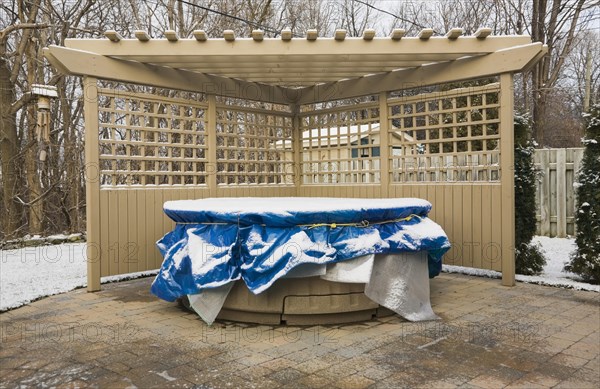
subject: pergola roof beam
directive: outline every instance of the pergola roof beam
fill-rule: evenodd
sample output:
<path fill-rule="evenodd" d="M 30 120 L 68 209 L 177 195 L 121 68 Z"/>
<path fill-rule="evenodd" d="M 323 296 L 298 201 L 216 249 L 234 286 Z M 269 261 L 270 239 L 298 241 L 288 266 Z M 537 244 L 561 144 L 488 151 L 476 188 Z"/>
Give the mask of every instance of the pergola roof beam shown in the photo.
<path fill-rule="evenodd" d="M 278 66 L 274 64 L 255 62 L 247 63 L 221 62 L 209 63 L 201 65 L 196 64 L 190 61 L 180 62 L 168 62 L 169 67 L 178 68 L 184 68 L 188 70 L 207 72 L 221 72 L 238 71 L 240 74 L 248 72 L 276 72 L 297 71 L 307 70 L 307 65 L 302 62 L 288 62 L 283 66 Z M 342 62 L 327 62 L 315 61 L 312 65 L 312 69 L 317 69 L 333 71 L 351 71 L 356 70 L 357 72 L 374 71 L 386 71 L 398 69 L 399 67 L 413 67 L 422 65 L 423 61 L 416 60 L 412 61 L 402 61 L 401 63 L 392 61 L 380 62 L 356 62 L 352 61 Z M 144 63 L 150 63 L 155 65 L 164 66 L 161 62 L 146 62 Z"/>
<path fill-rule="evenodd" d="M 199 43 L 196 39 L 181 39 L 175 44 L 163 39 L 154 39 L 143 44 L 136 39 L 122 39 L 118 45 L 106 40 L 90 39 L 68 39 L 64 42 L 66 47 L 92 52 L 102 55 L 121 57 L 157 56 L 166 55 L 176 57 L 201 56 L 205 58 L 239 56 L 246 60 L 268 56 L 274 56 L 278 58 L 295 57 L 305 57 L 306 62 L 311 62 L 314 55 L 333 56 L 340 55 L 359 56 L 378 55 L 385 56 L 402 54 L 406 55 L 425 54 L 435 55 L 446 54 L 468 55 L 487 54 L 508 47 L 531 43 L 530 36 L 491 36 L 484 40 L 472 36 L 459 39 L 448 45 L 448 39 L 444 37 L 432 37 L 427 40 L 411 37 L 396 41 L 389 39 L 374 39 L 368 42 L 361 38 L 347 38 L 338 45 L 331 45 L 331 39 L 305 40 L 300 39 L 287 41 L 265 37 L 264 44 L 258 43 L 251 38 L 240 38 L 235 40 L 235 46 L 215 38 Z M 202 46 L 202 52 L 198 52 L 200 43 Z"/>
<path fill-rule="evenodd" d="M 485 56 L 462 58 L 454 61 L 438 63 L 411 69 L 407 69 L 331 83 L 326 83 L 305 88 L 298 104 L 310 104 L 335 99 L 345 99 L 394 90 L 398 90 L 414 86 L 425 86 L 437 84 L 491 76 L 503 73 L 519 71 L 530 64 L 539 54 L 548 48 L 541 43 L 537 42 L 529 44 L 498 51 Z"/>
<path fill-rule="evenodd" d="M 56 46 L 51 46 L 44 49 L 45 56 L 53 63 L 60 63 L 59 67 L 65 74 L 78 75 L 87 75 L 101 79 L 145 85 L 203 93 L 215 94 L 223 96 L 275 103 L 286 103 L 289 99 L 286 93 L 288 89 L 277 86 L 239 80 L 166 67 L 121 60 L 98 55 L 93 53 Z"/>
<path fill-rule="evenodd" d="M 208 93 L 217 95 L 286 104 L 306 104 L 329 100 L 355 97 L 402 89 L 410 85 L 430 85 L 520 71 L 543 55 L 544 50 L 541 44 L 532 44 L 529 36 L 488 36 L 489 29 L 480 29 L 474 36 L 462 36 L 462 30 L 454 27 L 444 36 L 433 36 L 433 29 L 423 29 L 417 37 L 404 38 L 404 30 L 395 30 L 390 38 L 376 38 L 373 29 L 366 29 L 361 37 L 349 37 L 341 30 L 337 30 L 333 37 L 319 38 L 316 30 L 309 30 L 305 39 L 293 39 L 290 29 L 283 30 L 281 38 L 265 38 L 261 30 L 253 30 L 251 38 L 236 38 L 232 30 L 224 30 L 223 39 L 208 39 L 205 32 L 198 30 L 193 32 L 194 39 L 169 39 L 169 31 L 165 32 L 166 39 L 146 39 L 145 35 L 137 34 L 135 40 L 112 36 L 118 42 L 95 39 L 70 39 L 66 41 L 67 48 L 53 46 L 46 51 L 47 58 L 65 74 L 91 75 L 96 78 Z"/>
<path fill-rule="evenodd" d="M 356 55 L 341 55 L 334 57 L 326 55 L 314 55 L 310 62 L 303 56 L 270 56 L 238 58 L 234 63 L 245 64 L 255 64 L 259 66 L 264 66 L 283 67 L 294 64 L 300 64 L 307 66 L 317 63 L 336 63 L 346 65 L 359 65 L 366 62 L 402 67 L 404 63 L 412 62 L 421 65 L 425 63 L 454 60 L 468 55 L 459 53 L 441 54 L 437 55 L 424 53 L 416 53 L 412 55 L 406 54 L 390 54 L 386 55 L 382 54 L 360 56 Z M 199 54 L 191 56 L 184 56 L 173 58 L 167 55 L 145 56 L 111 56 L 117 58 L 136 61 L 144 63 L 151 63 L 174 67 L 172 64 L 183 63 L 192 64 L 194 68 L 201 69 L 205 67 L 227 65 L 232 63 L 232 58 L 227 56 L 212 57 Z M 479 53 L 474 55 L 480 55 L 488 53 Z"/>

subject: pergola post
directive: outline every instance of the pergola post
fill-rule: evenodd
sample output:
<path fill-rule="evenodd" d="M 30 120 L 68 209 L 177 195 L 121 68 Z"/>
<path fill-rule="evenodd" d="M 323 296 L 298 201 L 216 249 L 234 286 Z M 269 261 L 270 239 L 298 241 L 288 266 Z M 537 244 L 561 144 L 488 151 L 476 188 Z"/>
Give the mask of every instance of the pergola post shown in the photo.
<path fill-rule="evenodd" d="M 97 79 L 93 77 L 87 76 L 83 78 L 84 88 L 85 145 L 86 202 L 86 220 L 87 242 L 86 256 L 87 258 L 87 290 L 90 292 L 100 290 L 101 280 L 101 264 L 102 250 L 100 242 L 100 206 L 99 202 L 100 188 L 99 143 L 98 94 Z"/>
<path fill-rule="evenodd" d="M 302 156 L 303 140 L 303 136 L 300 124 L 299 111 L 299 105 L 291 105 L 290 108 L 293 115 L 292 124 L 293 127 L 292 132 L 292 139 L 293 161 L 293 177 L 296 193 L 297 194 L 299 193 L 299 189 L 302 183 Z"/>
<path fill-rule="evenodd" d="M 382 198 L 387 198 L 389 195 L 389 186 L 390 170 L 389 163 L 390 159 L 389 157 L 390 149 L 389 144 L 390 130 L 389 132 L 390 125 L 388 117 L 387 92 L 383 92 L 379 94 L 380 138 L 380 173 L 381 195 Z"/>
<path fill-rule="evenodd" d="M 500 122 L 501 178 L 501 200 L 502 204 L 501 225 L 502 242 L 501 246 L 502 270 L 502 285 L 507 286 L 515 286 L 515 215 L 514 192 L 514 126 L 513 122 L 514 110 L 514 90 L 513 77 L 512 73 L 504 73 L 500 75 Z"/>

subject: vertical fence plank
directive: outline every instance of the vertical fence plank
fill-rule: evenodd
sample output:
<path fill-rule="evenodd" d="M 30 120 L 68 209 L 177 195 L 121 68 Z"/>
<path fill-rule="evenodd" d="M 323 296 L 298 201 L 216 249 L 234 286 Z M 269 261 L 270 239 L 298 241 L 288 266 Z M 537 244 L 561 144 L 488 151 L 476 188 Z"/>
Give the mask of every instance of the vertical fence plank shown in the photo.
<path fill-rule="evenodd" d="M 566 149 L 558 149 L 557 152 L 556 168 L 557 172 L 556 176 L 557 188 L 557 237 L 566 237 L 566 201 L 567 197 L 566 192 Z"/>
<path fill-rule="evenodd" d="M 491 224 L 492 218 L 492 209 L 494 205 L 492 202 L 492 186 L 488 185 L 483 185 L 481 188 L 481 205 L 480 210 L 481 214 L 480 218 L 481 222 L 481 257 L 480 268 L 485 269 L 491 269 L 492 254 L 490 252 L 493 241 Z"/>
<path fill-rule="evenodd" d="M 541 181 L 540 199 L 541 231 L 541 235 L 546 236 L 550 236 L 551 227 L 550 224 L 550 216 L 551 218 L 550 209 L 550 165 L 549 161 L 550 154 L 548 150 L 540 150 L 540 169 L 542 174 Z"/>
<path fill-rule="evenodd" d="M 139 271 L 139 252 L 138 229 L 140 229 L 140 222 L 137 206 L 137 191 L 132 189 L 126 190 L 127 200 L 127 207 L 126 211 L 127 217 L 127 233 L 126 254 L 127 268 L 130 273 Z"/>
<path fill-rule="evenodd" d="M 460 227 L 463 231 L 462 236 L 462 241 L 460 242 L 462 255 L 462 266 L 473 267 L 473 224 L 472 216 L 474 203 L 473 198 L 473 185 L 462 185 L 462 223 Z"/>
<path fill-rule="evenodd" d="M 136 201 L 135 205 L 137 208 L 137 217 L 136 221 L 137 227 L 137 239 L 135 248 L 137 256 L 138 271 L 141 271 L 149 269 L 148 255 L 146 251 L 147 246 L 145 239 L 147 226 L 146 219 L 148 211 L 146 207 L 146 197 L 144 191 L 140 190 L 136 190 Z"/>
<path fill-rule="evenodd" d="M 101 228 L 99 245 L 96 249 L 96 255 L 100 257 L 98 259 L 102 257 L 100 255 L 101 251 L 106 251 L 109 246 L 109 233 L 110 229 L 109 216 L 109 196 L 107 191 L 100 191 L 100 198 L 99 209 L 101 210 L 100 215 L 100 230 Z M 100 261 L 101 265 L 101 276 L 106 276 L 110 275 L 110 256 L 106 256 Z M 89 246 L 89 240 L 88 243 Z"/>
<path fill-rule="evenodd" d="M 472 185 L 472 218 L 471 223 L 472 235 L 472 239 L 470 243 L 470 248 L 472 256 L 471 262 L 473 267 L 478 268 L 482 268 L 482 251 L 483 242 L 482 233 L 482 224 L 488 224 L 482 217 L 482 185 Z"/>

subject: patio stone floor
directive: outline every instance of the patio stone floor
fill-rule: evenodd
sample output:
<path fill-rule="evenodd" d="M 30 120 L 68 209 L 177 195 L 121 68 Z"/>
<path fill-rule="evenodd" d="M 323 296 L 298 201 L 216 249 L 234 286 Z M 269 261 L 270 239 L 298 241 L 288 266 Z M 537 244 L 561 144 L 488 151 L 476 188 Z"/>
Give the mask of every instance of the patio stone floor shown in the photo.
<path fill-rule="evenodd" d="M 219 322 L 208 328 L 196 315 L 181 309 L 177 304 L 161 301 L 149 293 L 150 278 L 104 285 L 101 292 L 94 293 L 78 290 L 46 298 L 0 315 L 0 388 L 29 387 L 167 388 L 174 387 L 219 388 L 414 388 L 600 388 L 600 294 L 520 283 L 514 288 L 501 287 L 500 281 L 454 274 L 443 274 L 431 281 L 432 304 L 442 321 L 412 324 L 395 316 L 358 323 L 333 326 L 294 327 L 257 325 Z"/>

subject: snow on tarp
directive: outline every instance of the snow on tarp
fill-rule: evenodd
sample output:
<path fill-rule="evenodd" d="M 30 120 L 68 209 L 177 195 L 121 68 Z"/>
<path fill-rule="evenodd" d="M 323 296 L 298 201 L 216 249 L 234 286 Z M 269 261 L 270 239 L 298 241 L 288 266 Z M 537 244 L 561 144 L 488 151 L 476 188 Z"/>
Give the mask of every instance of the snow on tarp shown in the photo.
<path fill-rule="evenodd" d="M 257 294 L 267 289 L 277 280 L 301 264 L 321 264 L 334 263 L 369 254 L 428 251 L 429 277 L 440 274 L 442 256 L 451 246 L 442 228 L 427 217 L 432 205 L 425 200 L 412 198 L 392 199 L 287 198 L 221 198 L 214 199 L 169 201 L 164 204 L 164 212 L 177 223 L 173 230 L 156 243 L 165 259 L 151 289 L 152 293 L 167 301 L 173 301 L 182 296 L 199 293 L 204 289 L 218 287 L 241 278 L 252 292 Z"/>

